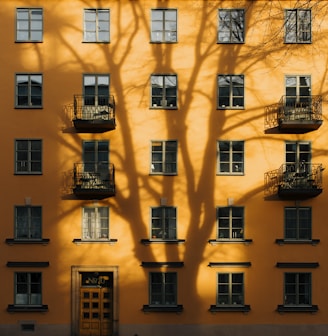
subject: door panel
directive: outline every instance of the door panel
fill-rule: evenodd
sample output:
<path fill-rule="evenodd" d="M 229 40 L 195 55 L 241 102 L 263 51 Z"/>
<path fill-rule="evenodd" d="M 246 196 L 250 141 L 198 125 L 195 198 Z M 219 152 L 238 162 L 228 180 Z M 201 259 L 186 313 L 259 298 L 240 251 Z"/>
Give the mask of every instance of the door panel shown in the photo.
<path fill-rule="evenodd" d="M 113 291 L 112 286 L 108 287 L 80 287 L 80 320 L 79 327 L 80 331 L 79 336 L 111 336 L 113 333 Z"/>

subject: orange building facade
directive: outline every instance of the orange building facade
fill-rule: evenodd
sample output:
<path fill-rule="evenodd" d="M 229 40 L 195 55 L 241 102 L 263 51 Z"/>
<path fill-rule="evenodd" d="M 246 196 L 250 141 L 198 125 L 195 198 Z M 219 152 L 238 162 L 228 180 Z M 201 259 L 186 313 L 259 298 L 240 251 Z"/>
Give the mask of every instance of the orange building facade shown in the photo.
<path fill-rule="evenodd" d="M 328 242 L 325 215 L 327 180 L 327 89 L 328 1 L 106 0 L 3 0 L 1 4 L 1 79 L 2 147 L 6 156 L 1 165 L 2 205 L 2 223 L 0 233 L 1 300 L 0 335 L 125 336 L 179 335 L 290 336 L 322 336 L 328 334 L 328 265 L 327 260 Z"/>

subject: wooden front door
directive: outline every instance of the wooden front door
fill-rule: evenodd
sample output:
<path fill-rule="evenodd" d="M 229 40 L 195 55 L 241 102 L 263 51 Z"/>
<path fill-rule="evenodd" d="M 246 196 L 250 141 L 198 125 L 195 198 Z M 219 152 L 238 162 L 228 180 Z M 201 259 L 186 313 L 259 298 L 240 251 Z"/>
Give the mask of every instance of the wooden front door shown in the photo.
<path fill-rule="evenodd" d="M 80 289 L 80 320 L 79 322 L 80 336 L 111 336 L 113 333 L 113 294 L 112 277 L 110 273 L 82 273 L 82 283 Z"/>

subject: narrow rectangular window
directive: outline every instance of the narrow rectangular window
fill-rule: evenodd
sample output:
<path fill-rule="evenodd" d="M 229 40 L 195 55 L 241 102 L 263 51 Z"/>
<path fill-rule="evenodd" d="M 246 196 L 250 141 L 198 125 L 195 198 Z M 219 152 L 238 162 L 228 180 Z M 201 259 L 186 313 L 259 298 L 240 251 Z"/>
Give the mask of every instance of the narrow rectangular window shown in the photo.
<path fill-rule="evenodd" d="M 177 239 L 176 230 L 177 232 L 176 223 L 176 208 L 168 206 L 163 206 L 159 207 L 155 207 L 151 208 L 151 239 L 162 240 L 173 240 Z"/>
<path fill-rule="evenodd" d="M 284 273 L 284 305 L 311 305 L 312 301 L 312 286 L 311 273 Z"/>
<path fill-rule="evenodd" d="M 244 273 L 217 273 L 217 306 L 226 305 L 244 305 Z"/>
<path fill-rule="evenodd" d="M 15 103 L 16 107 L 27 108 L 42 108 L 42 85 L 43 87 L 42 78 L 42 74 L 16 74 L 16 99 Z"/>
<path fill-rule="evenodd" d="M 42 140 L 36 140 L 22 139 L 20 140 L 16 140 L 15 143 L 16 158 L 15 163 L 15 174 L 42 174 Z"/>
<path fill-rule="evenodd" d="M 217 141 L 217 174 L 232 175 L 240 175 L 244 174 L 244 141 L 223 141 Z"/>
<path fill-rule="evenodd" d="M 83 240 L 109 240 L 109 207 L 83 207 L 83 213 L 82 234 Z"/>
<path fill-rule="evenodd" d="M 177 172 L 177 141 L 152 141 L 151 146 L 152 146 L 151 151 L 151 173 L 156 174 L 171 175 L 175 175 Z"/>
<path fill-rule="evenodd" d="M 240 240 L 244 239 L 244 207 L 237 207 L 217 207 L 217 240 Z"/>
<path fill-rule="evenodd" d="M 109 9 L 84 9 L 84 42 L 110 42 L 110 13 Z"/>
<path fill-rule="evenodd" d="M 39 272 L 16 272 L 15 275 L 15 305 L 34 306 L 38 306 L 42 305 L 42 294 L 41 290 L 42 280 L 42 274 Z"/>
<path fill-rule="evenodd" d="M 285 43 L 311 43 L 312 38 L 311 17 L 311 9 L 289 9 L 285 11 Z"/>
<path fill-rule="evenodd" d="M 172 43 L 177 42 L 177 10 L 173 9 L 151 9 L 151 42 L 164 43 Z"/>
<path fill-rule="evenodd" d="M 149 274 L 150 278 L 150 305 L 157 306 L 177 306 L 177 272 L 153 272 Z"/>
<path fill-rule="evenodd" d="M 312 235 L 311 230 L 312 232 L 312 219 L 311 208 L 307 207 L 285 207 L 285 240 L 311 240 Z"/>
<path fill-rule="evenodd" d="M 17 8 L 16 11 L 16 42 L 42 42 L 43 38 L 43 8 Z"/>
<path fill-rule="evenodd" d="M 41 231 L 42 225 L 42 208 L 39 206 L 15 206 L 15 239 L 20 240 L 40 240 L 42 237 Z"/>
<path fill-rule="evenodd" d="M 240 109 L 244 108 L 244 75 L 218 75 L 218 109 Z"/>
<path fill-rule="evenodd" d="M 219 9 L 218 16 L 218 43 L 244 43 L 244 20 L 245 22 L 244 13 L 244 9 Z"/>
<path fill-rule="evenodd" d="M 177 107 L 177 75 L 151 75 L 151 108 L 171 109 Z"/>

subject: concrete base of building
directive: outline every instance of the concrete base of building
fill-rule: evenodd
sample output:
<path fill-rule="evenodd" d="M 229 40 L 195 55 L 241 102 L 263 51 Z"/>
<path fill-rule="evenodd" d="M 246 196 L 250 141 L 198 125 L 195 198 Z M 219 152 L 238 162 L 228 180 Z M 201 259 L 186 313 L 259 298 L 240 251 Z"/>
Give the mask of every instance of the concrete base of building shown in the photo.
<path fill-rule="evenodd" d="M 43 324 L 38 324 L 31 321 L 18 321 L 17 324 L 12 325 L 0 324 L 0 335 L 3 336 L 28 336 L 26 335 L 33 336 L 71 336 L 71 325 L 63 325 L 55 324 L 57 325 Z"/>
<path fill-rule="evenodd" d="M 328 336 L 328 324 L 322 325 L 224 325 L 219 324 L 215 325 L 120 325 L 119 336 L 165 336 L 169 335 L 190 336 L 232 336 L 282 336 Z"/>

